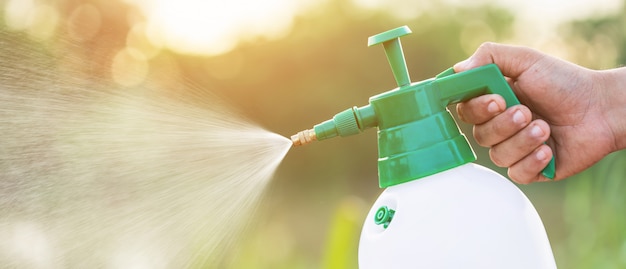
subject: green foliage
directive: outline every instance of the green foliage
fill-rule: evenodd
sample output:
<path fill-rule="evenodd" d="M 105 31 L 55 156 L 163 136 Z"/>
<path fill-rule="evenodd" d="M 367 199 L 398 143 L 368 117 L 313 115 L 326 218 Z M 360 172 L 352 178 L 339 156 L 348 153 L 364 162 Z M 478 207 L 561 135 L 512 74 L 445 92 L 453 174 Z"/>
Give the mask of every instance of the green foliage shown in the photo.
<path fill-rule="evenodd" d="M 595 17 L 572 22 L 564 27 L 570 35 L 566 36 L 570 39 L 570 44 L 576 49 L 584 53 L 577 54 L 576 59 L 578 63 L 593 68 L 604 69 L 626 64 L 626 29 L 624 26 L 626 23 L 626 12 L 616 12 L 615 14 L 604 17 Z"/>
<path fill-rule="evenodd" d="M 358 268 L 357 261 L 357 251 L 360 232 L 363 221 L 368 209 L 366 205 L 356 197 L 348 197 L 339 202 L 331 221 L 321 268 L 330 269 L 339 269 Z"/>
<path fill-rule="evenodd" d="M 568 179 L 565 188 L 565 196 L 563 202 L 563 217 L 565 222 L 563 228 L 566 234 L 566 239 L 561 242 L 552 242 L 556 253 L 557 263 L 564 268 L 626 268 L 626 215 L 626 170 L 624 166 L 626 162 L 626 152 L 622 151 L 610 155 L 590 169 Z"/>

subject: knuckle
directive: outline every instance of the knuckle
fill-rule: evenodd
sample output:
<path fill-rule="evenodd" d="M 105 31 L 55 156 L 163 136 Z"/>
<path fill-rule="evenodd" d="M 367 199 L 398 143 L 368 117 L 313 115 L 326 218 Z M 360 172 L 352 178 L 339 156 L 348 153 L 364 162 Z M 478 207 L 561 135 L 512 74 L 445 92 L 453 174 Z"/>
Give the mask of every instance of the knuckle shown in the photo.
<path fill-rule="evenodd" d="M 532 183 L 534 181 L 532 177 L 529 177 L 518 174 L 520 173 L 514 168 L 509 168 L 507 172 L 507 174 L 511 180 L 519 184 L 523 184 L 524 185 Z"/>
<path fill-rule="evenodd" d="M 478 47 L 477 51 L 490 51 L 495 45 L 496 47 L 496 43 L 488 41 L 487 42 L 480 43 L 482 44 Z"/>
<path fill-rule="evenodd" d="M 467 122 L 465 115 L 464 109 L 464 105 L 463 103 L 459 103 L 458 105 L 457 103 L 456 110 L 457 114 L 460 120 L 464 122 Z"/>
<path fill-rule="evenodd" d="M 507 124 L 503 123 L 497 119 L 493 119 L 483 124 L 475 125 L 473 134 L 478 144 L 485 147 L 489 147 L 506 140 L 506 139 L 510 138 L 512 134 L 516 133 L 519 130 L 514 130 Z"/>
<path fill-rule="evenodd" d="M 491 48 L 496 44 L 490 41 L 487 41 L 482 43 L 478 47 L 479 50 L 489 50 L 489 48 Z"/>
<path fill-rule="evenodd" d="M 485 132 L 484 132 L 481 130 L 485 127 L 483 126 L 477 126 L 475 125 L 473 129 L 473 134 L 474 138 L 478 145 L 485 147 L 489 147 L 493 145 L 491 144 L 490 144 L 484 135 Z"/>
<path fill-rule="evenodd" d="M 496 137 L 500 139 L 498 140 L 503 140 L 510 136 L 512 134 L 510 133 L 515 133 L 515 130 L 510 130 L 506 124 L 493 124 L 493 127 L 487 132 L 491 133 L 493 137 Z"/>
<path fill-rule="evenodd" d="M 495 147 L 491 147 L 489 151 L 490 158 L 495 165 L 499 167 L 508 167 L 512 164 L 510 162 L 505 159 L 507 158 L 503 158 L 504 156 L 498 152 L 498 151 Z"/>

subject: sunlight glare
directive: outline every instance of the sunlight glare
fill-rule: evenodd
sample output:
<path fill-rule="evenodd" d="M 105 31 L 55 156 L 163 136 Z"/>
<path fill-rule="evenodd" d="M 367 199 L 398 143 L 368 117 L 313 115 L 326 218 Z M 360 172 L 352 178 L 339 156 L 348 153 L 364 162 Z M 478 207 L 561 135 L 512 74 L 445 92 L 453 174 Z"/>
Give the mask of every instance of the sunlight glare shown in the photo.
<path fill-rule="evenodd" d="M 32 37 L 39 40 L 44 40 L 49 38 L 54 35 L 59 21 L 59 15 L 54 6 L 32 0 L 9 0 L 4 7 L 5 9 L 5 22 L 9 29 L 16 30 L 24 30 Z"/>
<path fill-rule="evenodd" d="M 208 55 L 215 55 L 227 52 L 232 49 L 242 40 L 253 40 L 257 38 L 278 38 L 288 33 L 294 18 L 300 11 L 309 6 L 312 1 L 304 0 L 297 1 L 289 0 L 268 0 L 262 1 L 246 0 L 213 1 L 199 0 L 126 0 L 132 4 L 136 5 L 146 18 L 146 34 L 154 45 L 168 48 L 180 53 Z"/>

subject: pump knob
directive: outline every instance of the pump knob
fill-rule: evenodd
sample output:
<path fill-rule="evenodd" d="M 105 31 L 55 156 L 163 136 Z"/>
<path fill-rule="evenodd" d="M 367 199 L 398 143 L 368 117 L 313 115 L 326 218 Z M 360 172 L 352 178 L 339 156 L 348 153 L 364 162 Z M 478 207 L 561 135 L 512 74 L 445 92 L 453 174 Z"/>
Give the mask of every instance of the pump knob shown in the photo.
<path fill-rule="evenodd" d="M 401 43 L 399 38 L 412 33 L 408 26 L 403 26 L 369 37 L 368 40 L 368 46 L 371 46 L 382 43 L 388 60 L 397 83 L 399 87 L 408 86 L 411 82 L 403 52 Z"/>

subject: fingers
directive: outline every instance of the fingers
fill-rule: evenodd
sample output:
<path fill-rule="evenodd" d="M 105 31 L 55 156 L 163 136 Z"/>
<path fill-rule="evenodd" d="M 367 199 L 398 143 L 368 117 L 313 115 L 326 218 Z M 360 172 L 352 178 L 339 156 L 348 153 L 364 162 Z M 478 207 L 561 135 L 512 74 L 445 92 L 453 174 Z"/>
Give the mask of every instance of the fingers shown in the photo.
<path fill-rule="evenodd" d="M 525 158 L 538 148 L 548 139 L 550 132 L 548 124 L 542 120 L 533 121 L 517 133 L 502 142 L 491 147 L 490 152 L 490 156 L 495 165 L 502 167 L 510 167 Z"/>
<path fill-rule="evenodd" d="M 462 121 L 472 124 L 482 124 L 503 112 L 506 106 L 505 101 L 500 95 L 494 94 L 489 94 L 476 97 L 465 102 L 457 104 L 457 113 Z"/>
<path fill-rule="evenodd" d="M 509 167 L 508 172 L 509 178 L 514 181 L 521 184 L 526 184 L 538 181 L 545 181 L 547 180 L 541 173 L 552 157 L 552 152 L 551 148 L 543 143 L 547 140 L 550 134 L 549 126 L 542 120 L 534 120 L 527 126 L 511 137 L 498 144 L 490 148 L 490 156 L 495 165 L 502 167 Z"/>
<path fill-rule="evenodd" d="M 553 152 L 549 146 L 542 144 L 530 154 L 518 162 L 509 167 L 508 174 L 509 178 L 515 182 L 521 184 L 528 184 L 534 182 L 548 181 L 541 173 L 553 156 Z"/>
<path fill-rule="evenodd" d="M 488 42 L 479 46 L 479 47 L 471 57 L 454 65 L 455 72 L 460 72 L 488 64 L 495 63 L 500 69 L 504 76 L 516 78 L 544 56 L 546 56 L 540 52 L 529 48 L 523 47 L 499 44 Z"/>
<path fill-rule="evenodd" d="M 550 127 L 544 120 L 532 120 L 532 112 L 525 105 L 517 105 L 504 110 L 504 100 L 498 95 L 483 95 L 457 105 L 457 113 L 462 120 L 474 125 L 474 136 L 477 143 L 482 146 L 491 147 L 490 156 L 495 165 L 502 167 L 509 167 L 509 177 L 514 181 L 521 184 L 526 184 L 537 181 L 543 181 L 548 180 L 540 174 L 552 157 L 552 151 L 549 146 L 543 144 L 550 137 Z"/>
<path fill-rule="evenodd" d="M 521 105 L 517 105 L 508 109 L 504 112 L 496 116 L 482 124 L 475 125 L 473 134 L 478 144 L 486 147 L 490 147 L 500 143 L 507 139 L 511 139 L 515 134 L 519 132 L 529 124 L 532 118 L 532 115 L 529 109 L 525 106 Z"/>

